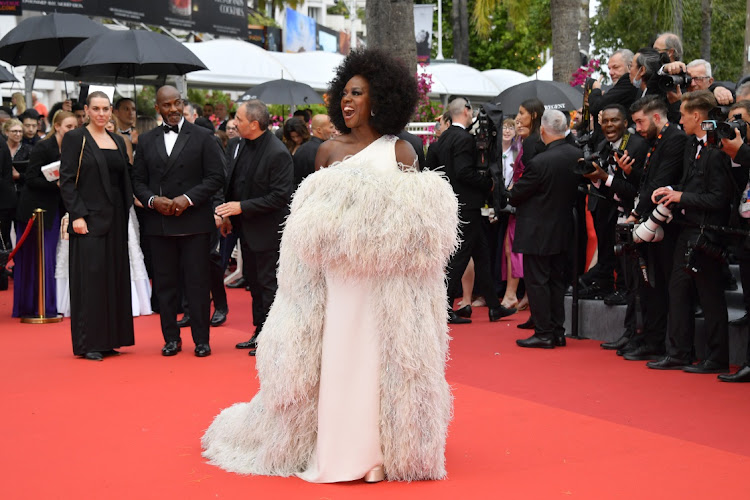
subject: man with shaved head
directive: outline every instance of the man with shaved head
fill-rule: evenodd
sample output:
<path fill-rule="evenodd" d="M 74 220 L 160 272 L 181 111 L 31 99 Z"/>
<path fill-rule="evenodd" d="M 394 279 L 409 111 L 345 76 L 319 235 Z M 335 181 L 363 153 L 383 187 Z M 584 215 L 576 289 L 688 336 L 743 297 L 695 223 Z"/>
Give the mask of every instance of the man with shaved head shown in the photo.
<path fill-rule="evenodd" d="M 298 186 L 301 181 L 316 170 L 315 159 L 318 149 L 323 142 L 329 139 L 335 134 L 336 130 L 327 114 L 317 114 L 312 117 L 311 124 L 311 136 L 310 140 L 301 145 L 293 156 L 294 166 L 294 176 L 295 186 Z"/>
<path fill-rule="evenodd" d="M 141 135 L 133 168 L 133 189 L 135 195 L 147 209 L 141 230 L 149 238 L 154 265 L 154 291 L 158 301 L 165 344 L 162 350 L 163 356 L 174 356 L 181 350 L 180 332 L 176 318 L 179 306 L 181 282 L 189 309 L 196 357 L 209 356 L 210 271 L 209 264 L 210 234 L 217 226 L 210 199 L 224 185 L 224 170 L 221 150 L 212 133 L 185 120 L 183 114 L 184 102 L 178 90 L 171 86 L 163 86 L 156 92 L 156 111 L 163 117 L 163 125 Z"/>

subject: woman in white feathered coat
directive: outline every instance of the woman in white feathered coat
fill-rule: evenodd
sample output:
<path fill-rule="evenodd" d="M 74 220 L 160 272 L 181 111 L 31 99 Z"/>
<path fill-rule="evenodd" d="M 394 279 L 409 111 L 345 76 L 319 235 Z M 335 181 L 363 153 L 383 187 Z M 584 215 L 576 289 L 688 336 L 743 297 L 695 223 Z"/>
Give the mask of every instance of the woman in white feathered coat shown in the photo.
<path fill-rule="evenodd" d="M 296 192 L 282 238 L 278 275 L 278 292 L 259 340 L 256 360 L 261 389 L 249 403 L 239 403 L 220 412 L 203 437 L 204 456 L 226 470 L 246 474 L 297 475 L 310 482 L 405 480 L 442 479 L 445 475 L 445 444 L 453 401 L 444 375 L 448 344 L 444 265 L 457 243 L 457 200 L 447 180 L 437 172 L 419 172 L 412 146 L 394 137 L 406 124 L 417 102 L 416 82 L 410 71 L 381 51 L 368 49 L 352 52 L 340 66 L 330 88 L 329 116 L 343 135 L 320 146 L 315 167 L 327 167 L 306 178 Z"/>

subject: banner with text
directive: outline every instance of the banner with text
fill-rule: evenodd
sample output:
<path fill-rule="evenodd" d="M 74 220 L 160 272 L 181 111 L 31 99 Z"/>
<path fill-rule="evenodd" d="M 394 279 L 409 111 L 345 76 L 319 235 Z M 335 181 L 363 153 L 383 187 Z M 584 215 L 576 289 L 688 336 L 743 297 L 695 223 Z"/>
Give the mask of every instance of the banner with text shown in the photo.
<path fill-rule="evenodd" d="M 429 64 L 431 52 L 434 4 L 414 4 L 414 25 L 417 48 L 417 59 L 419 64 Z"/>

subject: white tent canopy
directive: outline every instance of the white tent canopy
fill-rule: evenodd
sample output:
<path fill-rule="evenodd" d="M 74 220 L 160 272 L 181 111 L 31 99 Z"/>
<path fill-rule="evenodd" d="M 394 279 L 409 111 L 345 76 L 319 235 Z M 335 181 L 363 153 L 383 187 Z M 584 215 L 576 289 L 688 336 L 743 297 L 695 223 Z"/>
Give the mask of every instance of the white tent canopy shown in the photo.
<path fill-rule="evenodd" d="M 469 66 L 455 63 L 434 63 L 426 66 L 425 71 L 433 75 L 433 80 L 444 88 L 446 92 L 442 92 L 433 86 L 433 91 L 442 94 L 459 95 L 473 97 L 494 97 L 500 93 L 497 86 L 488 78 L 478 70 Z"/>
<path fill-rule="evenodd" d="M 492 69 L 483 71 L 482 74 L 491 81 L 493 82 L 498 89 L 498 94 L 510 87 L 529 81 L 529 77 L 517 71 L 505 69 Z"/>
<path fill-rule="evenodd" d="M 272 56 L 283 64 L 285 67 L 290 68 L 292 79 L 308 84 L 317 91 L 326 91 L 330 82 L 335 77 L 336 69 L 345 58 L 342 54 L 320 51 L 313 52 L 289 53 L 273 52 Z"/>

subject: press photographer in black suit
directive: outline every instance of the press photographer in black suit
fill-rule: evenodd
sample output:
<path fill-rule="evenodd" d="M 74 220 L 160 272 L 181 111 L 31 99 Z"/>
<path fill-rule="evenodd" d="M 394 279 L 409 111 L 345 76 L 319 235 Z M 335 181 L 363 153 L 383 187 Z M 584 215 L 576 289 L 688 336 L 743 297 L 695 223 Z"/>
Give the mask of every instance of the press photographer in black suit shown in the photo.
<path fill-rule="evenodd" d="M 162 351 L 163 356 L 172 356 L 181 351 L 180 333 L 176 318 L 179 305 L 179 289 L 182 282 L 190 313 L 190 325 L 195 346 L 195 356 L 202 357 L 210 355 L 209 336 L 210 293 L 209 244 L 211 232 L 216 230 L 211 201 L 212 196 L 222 187 L 224 180 L 221 148 L 209 131 L 186 121 L 183 116 L 183 100 L 176 88 L 164 85 L 156 93 L 156 109 L 162 116 L 164 125 L 139 136 L 139 145 L 133 168 L 133 189 L 136 196 L 148 210 L 145 214 L 142 230 L 150 239 L 154 266 L 154 289 L 158 299 L 162 331 L 165 341 Z"/>
<path fill-rule="evenodd" d="M 524 254 L 523 266 L 525 282 L 531 309 L 534 315 L 535 333 L 529 338 L 515 341 L 520 347 L 549 348 L 565 345 L 564 312 L 565 273 L 568 245 L 573 229 L 572 210 L 576 203 L 580 176 L 574 172 L 582 155 L 582 151 L 564 139 L 568 128 L 565 114 L 556 110 L 548 110 L 543 113 L 540 136 L 547 149 L 535 156 L 526 166 L 523 175 L 510 191 L 510 204 L 517 207 L 517 223 L 513 251 Z"/>
<path fill-rule="evenodd" d="M 636 131 L 647 140 L 650 148 L 645 161 L 639 189 L 639 202 L 626 221 L 635 223 L 648 218 L 656 206 L 651 197 L 654 190 L 663 186 L 678 184 L 682 178 L 683 170 L 683 157 L 687 136 L 676 125 L 669 122 L 667 118 L 667 103 L 663 98 L 655 96 L 647 96 L 636 101 L 630 108 L 632 120 L 636 123 Z M 617 352 L 627 360 L 644 360 L 655 359 L 663 354 L 667 323 L 667 314 L 669 302 L 668 287 L 672 268 L 674 249 L 678 228 L 673 224 L 665 224 L 663 241 L 646 243 L 646 248 L 641 250 L 641 254 L 646 256 L 650 284 L 643 284 L 640 291 L 642 307 L 644 311 L 644 326 L 640 335 L 633 335 L 626 340 L 622 338 L 617 341 L 625 345 Z"/>
<path fill-rule="evenodd" d="M 472 106 L 465 98 L 457 97 L 449 103 L 448 108 L 453 124 L 442 133 L 438 141 L 430 150 L 427 161 L 427 168 L 433 170 L 444 166 L 446 174 L 459 200 L 462 237 L 462 241 L 456 253 L 452 256 L 448 265 L 448 297 L 449 323 L 455 324 L 470 323 L 470 319 L 457 316 L 452 306 L 453 300 L 458 294 L 461 279 L 471 257 L 475 260 L 475 289 L 484 296 L 488 307 L 490 321 L 497 321 L 501 318 L 516 312 L 515 308 L 507 309 L 500 304 L 491 277 L 489 246 L 484 232 L 481 227 L 482 221 L 481 209 L 484 205 L 493 187 L 493 179 L 476 168 L 475 140 L 468 130 L 472 123 Z"/>
<path fill-rule="evenodd" d="M 680 184 L 661 187 L 652 192 L 652 200 L 671 209 L 674 216 L 685 223 L 680 227 L 673 257 L 673 267 L 669 287 L 669 328 L 667 338 L 667 355 L 646 364 L 650 368 L 666 370 L 679 369 L 692 373 L 727 373 L 729 368 L 727 307 L 723 284 L 720 279 L 722 263 L 716 254 L 722 250 L 718 235 L 709 229 L 704 229 L 702 225 L 726 226 L 729 218 L 730 203 L 734 190 L 730 176 L 730 158 L 718 149 L 705 146 L 706 132 L 702 130 L 701 124 L 716 105 L 716 99 L 710 91 L 700 90 L 682 96 L 681 113 L 681 124 L 689 137 L 683 156 L 684 173 Z M 697 364 L 691 366 L 694 334 L 693 283 L 697 290 L 699 299 L 704 309 L 706 334 L 706 356 Z"/>
<path fill-rule="evenodd" d="M 292 157 L 286 147 L 268 129 L 270 118 L 266 105 L 258 100 L 251 100 L 240 105 L 235 118 L 242 139 L 239 143 L 237 152 L 228 167 L 225 197 L 228 201 L 216 208 L 216 214 L 224 218 L 223 234 L 239 230 L 249 252 L 243 252 L 243 265 L 247 263 L 249 285 L 252 296 L 253 323 L 256 328 L 251 340 L 237 344 L 236 348 L 250 348 L 249 354 L 254 356 L 258 338 L 277 291 L 276 267 L 279 257 L 282 224 L 289 213 L 289 204 L 294 187 L 294 169 Z"/>

